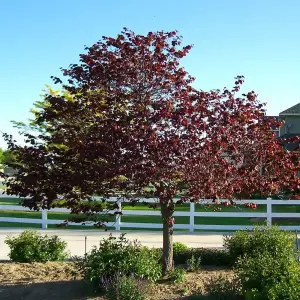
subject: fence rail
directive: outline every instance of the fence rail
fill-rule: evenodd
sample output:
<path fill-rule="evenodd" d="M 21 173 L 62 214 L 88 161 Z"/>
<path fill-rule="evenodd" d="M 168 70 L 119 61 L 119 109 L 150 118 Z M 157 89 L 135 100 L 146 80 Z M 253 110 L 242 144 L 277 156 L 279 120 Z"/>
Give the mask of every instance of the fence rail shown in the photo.
<path fill-rule="evenodd" d="M 237 212 L 195 212 L 195 203 L 190 203 L 190 210 L 186 212 L 180 211 L 175 211 L 174 216 L 182 216 L 189 217 L 189 224 L 175 224 L 174 229 L 184 229 L 192 232 L 196 230 L 220 230 L 225 231 L 247 229 L 252 229 L 253 225 L 199 225 L 195 224 L 195 217 L 203 217 L 246 218 L 265 218 L 271 226 L 272 222 L 272 218 L 300 218 L 300 213 L 272 213 L 272 205 L 300 205 L 300 200 L 273 200 L 269 198 L 265 200 L 243 200 L 235 202 L 239 205 L 247 203 L 253 203 L 266 205 L 267 211 L 263 213 L 249 212 L 245 212 L 241 211 Z M 62 224 L 63 220 L 56 220 L 48 219 L 48 212 L 70 213 L 70 210 L 65 208 L 53 208 L 55 209 L 41 211 L 42 215 L 41 219 L 20 218 L 6 217 L 0 217 L 0 222 L 40 224 L 43 229 L 46 229 L 48 225 Z M 163 224 L 155 223 L 142 223 L 122 222 L 122 216 L 116 216 L 115 222 L 109 222 L 105 225 L 109 227 L 114 227 L 116 231 L 122 228 L 161 229 Z M 160 216 L 160 211 L 138 210 L 123 210 L 121 215 L 140 216 Z M 32 211 L 25 207 L 12 205 L 0 205 L 0 210 L 25 211 Z M 300 230 L 300 226 L 280 226 L 281 229 L 286 230 Z M 140 199 L 141 202 L 146 202 L 150 203 L 157 202 L 157 199 Z M 83 222 L 87 226 L 93 226 L 95 222 L 87 222 L 89 223 Z M 80 225 L 80 223 L 74 222 L 68 222 L 69 225 Z M 16 198 L 1 195 L 0 198 Z M 113 197 L 108 200 L 111 201 L 115 201 L 118 199 Z M 209 200 L 204 203 L 212 203 Z"/>

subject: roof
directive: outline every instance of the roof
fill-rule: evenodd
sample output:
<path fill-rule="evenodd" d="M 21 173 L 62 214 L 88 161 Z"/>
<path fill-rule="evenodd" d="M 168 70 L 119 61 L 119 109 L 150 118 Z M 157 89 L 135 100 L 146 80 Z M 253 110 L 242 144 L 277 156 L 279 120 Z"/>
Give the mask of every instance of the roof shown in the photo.
<path fill-rule="evenodd" d="M 281 112 L 280 113 L 279 115 L 297 114 L 300 114 L 300 103 L 297 104 Z"/>

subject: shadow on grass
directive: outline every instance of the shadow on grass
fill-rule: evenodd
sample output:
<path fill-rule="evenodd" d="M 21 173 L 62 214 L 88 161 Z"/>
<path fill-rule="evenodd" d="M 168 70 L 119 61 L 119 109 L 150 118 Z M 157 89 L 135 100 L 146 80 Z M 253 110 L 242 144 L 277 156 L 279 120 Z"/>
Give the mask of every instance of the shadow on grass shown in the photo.
<path fill-rule="evenodd" d="M 57 281 L 34 283 L 30 283 L 30 277 L 25 279 L 21 279 L 18 283 L 10 284 L 9 282 L 3 281 L 0 282 L 0 299 L 3 300 L 21 299 L 24 300 L 51 300 L 55 299 L 72 300 L 81 300 L 90 299 L 90 297 L 95 297 L 95 299 L 104 299 L 98 294 L 93 293 L 89 285 L 87 285 L 84 281 L 80 280 L 64 281 Z"/>

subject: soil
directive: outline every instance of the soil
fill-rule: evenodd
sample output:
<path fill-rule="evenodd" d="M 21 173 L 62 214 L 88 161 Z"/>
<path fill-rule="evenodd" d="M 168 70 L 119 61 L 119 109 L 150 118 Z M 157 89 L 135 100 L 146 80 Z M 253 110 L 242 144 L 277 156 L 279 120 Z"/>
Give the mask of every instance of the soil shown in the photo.
<path fill-rule="evenodd" d="M 66 300 L 105 300 L 103 296 L 93 294 L 89 285 L 79 278 L 74 279 L 71 271 L 75 271 L 72 263 L 64 262 L 31 263 L 33 264 L 5 262 L 0 262 L 0 299 L 5 300 Z M 152 286 L 146 299 L 154 300 L 189 299 L 188 296 L 198 291 L 203 289 L 203 283 L 213 277 L 220 275 L 232 276 L 232 271 L 214 268 L 213 267 L 204 269 L 195 273 L 187 273 L 184 283 L 180 284 L 172 284 L 162 281 Z"/>

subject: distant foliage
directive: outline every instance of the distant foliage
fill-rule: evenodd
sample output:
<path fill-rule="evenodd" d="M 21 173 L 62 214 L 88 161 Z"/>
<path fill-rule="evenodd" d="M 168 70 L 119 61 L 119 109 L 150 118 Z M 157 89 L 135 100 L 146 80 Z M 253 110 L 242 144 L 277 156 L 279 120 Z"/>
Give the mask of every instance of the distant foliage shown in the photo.
<path fill-rule="evenodd" d="M 12 261 L 28 263 L 29 262 L 36 262 L 57 261 L 66 259 L 68 257 L 68 253 L 66 251 L 67 243 L 61 240 L 56 236 L 43 236 L 37 232 L 28 230 L 23 232 L 17 237 L 12 237 L 8 236 L 5 240 L 5 243 L 9 246 L 10 250 L 9 256 Z"/>
<path fill-rule="evenodd" d="M 10 150 L 2 150 L 0 147 L 0 167 L 12 166 L 17 163 L 17 158 L 15 154 Z"/>

